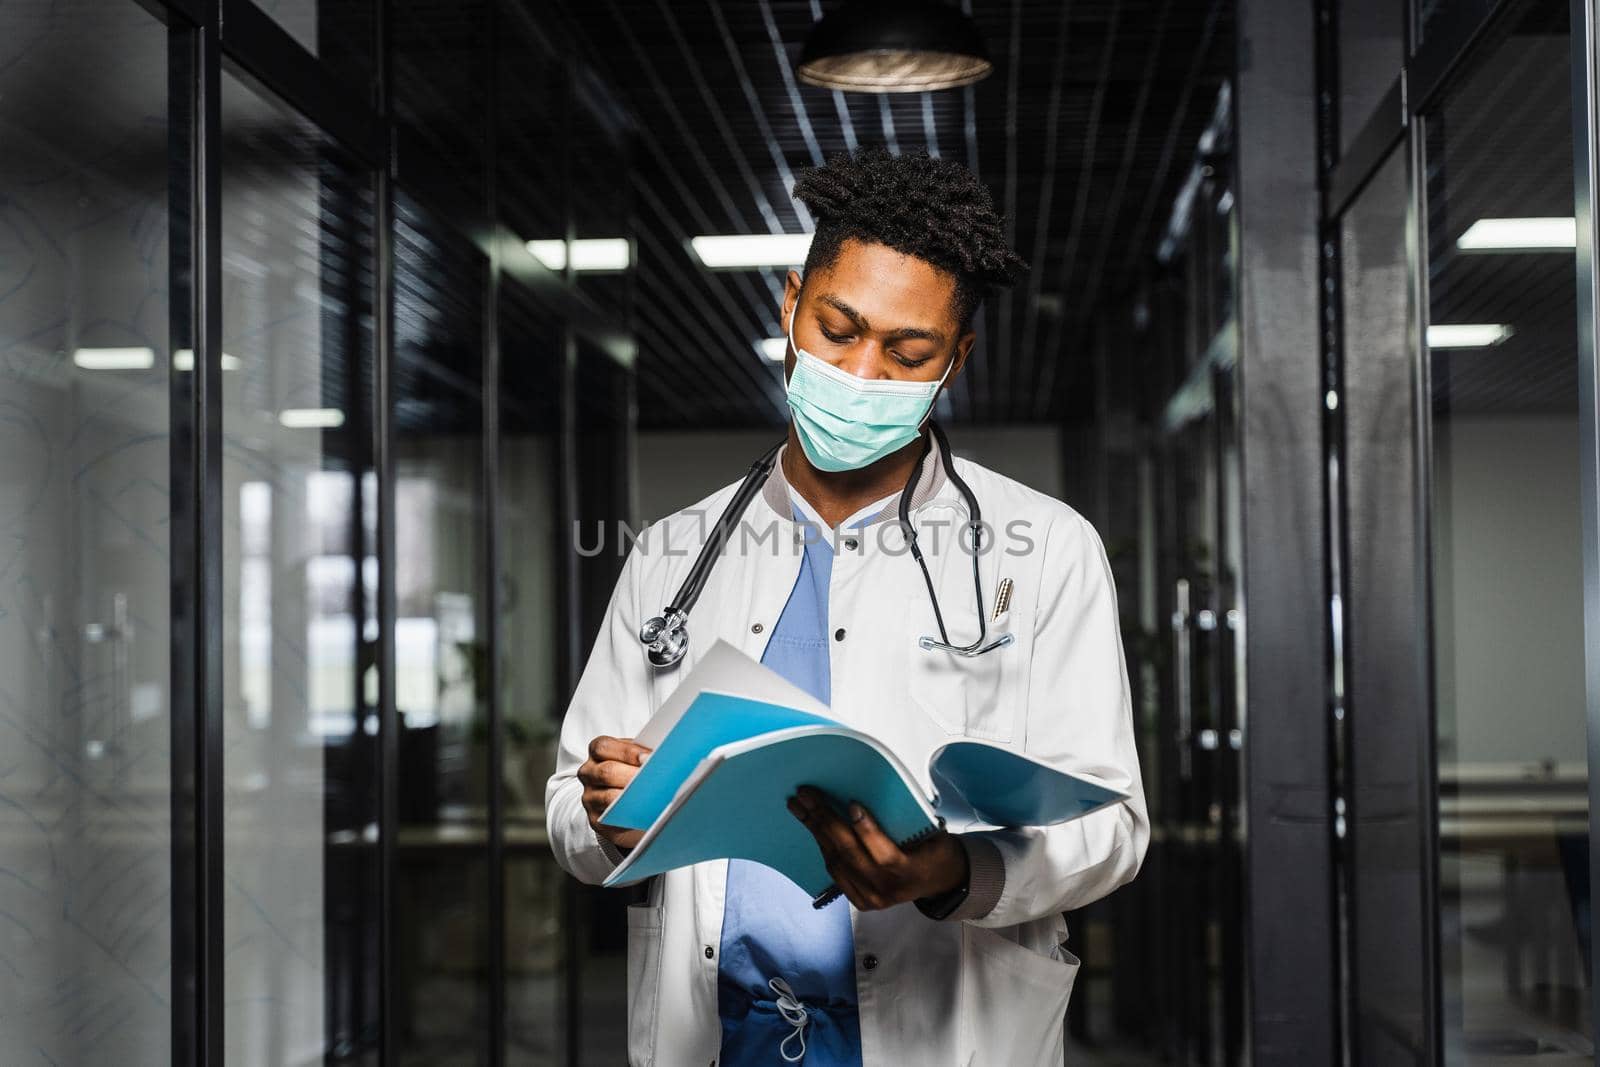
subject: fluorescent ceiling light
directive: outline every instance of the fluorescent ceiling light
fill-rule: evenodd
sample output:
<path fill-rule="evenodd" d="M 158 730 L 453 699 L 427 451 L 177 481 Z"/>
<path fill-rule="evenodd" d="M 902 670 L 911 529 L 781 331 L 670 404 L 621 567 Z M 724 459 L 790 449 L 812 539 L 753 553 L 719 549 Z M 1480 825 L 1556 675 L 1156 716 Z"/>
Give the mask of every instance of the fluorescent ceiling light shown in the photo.
<path fill-rule="evenodd" d="M 568 263 L 569 245 L 573 271 L 578 272 L 623 271 L 631 267 L 631 243 L 625 238 L 588 238 L 569 242 L 561 240 L 531 240 L 526 243 L 526 249 L 548 269 L 557 272 L 565 271 Z"/>
<path fill-rule="evenodd" d="M 1430 348 L 1469 348 L 1486 347 L 1498 344 L 1510 337 L 1514 332 L 1508 324 L 1435 324 L 1427 327 L 1427 342 Z"/>
<path fill-rule="evenodd" d="M 756 346 L 765 359 L 775 362 L 782 362 L 786 359 L 788 343 L 786 336 L 762 339 Z"/>
<path fill-rule="evenodd" d="M 810 234 L 746 234 L 742 235 L 704 235 L 691 238 L 691 246 L 703 265 L 712 269 L 746 269 L 768 267 L 803 266 L 812 238 Z"/>
<path fill-rule="evenodd" d="M 154 366 L 155 353 L 153 349 L 146 347 L 117 347 L 113 348 L 79 348 L 73 352 L 73 363 L 80 368 L 88 370 L 145 370 Z"/>
<path fill-rule="evenodd" d="M 1576 246 L 1576 226 L 1574 217 L 1529 217 L 1525 218 L 1482 218 L 1473 223 L 1457 240 L 1458 248 L 1468 251 L 1518 251 L 1571 250 Z"/>
<path fill-rule="evenodd" d="M 173 369 L 180 372 L 187 372 L 194 370 L 194 354 L 191 348 L 183 348 L 175 351 L 173 358 Z M 221 357 L 221 368 L 225 371 L 238 370 L 241 365 L 240 360 L 231 354 L 224 352 Z"/>
<path fill-rule="evenodd" d="M 342 426 L 345 420 L 344 414 L 340 409 L 322 408 L 318 409 L 285 409 L 279 413 L 279 423 L 287 428 L 332 429 Z"/>

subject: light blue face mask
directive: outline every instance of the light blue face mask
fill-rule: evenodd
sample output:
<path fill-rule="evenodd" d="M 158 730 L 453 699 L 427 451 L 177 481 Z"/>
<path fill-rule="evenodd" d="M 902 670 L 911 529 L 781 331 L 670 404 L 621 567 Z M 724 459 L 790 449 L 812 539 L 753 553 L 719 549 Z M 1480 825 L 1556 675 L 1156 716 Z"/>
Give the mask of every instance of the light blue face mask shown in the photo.
<path fill-rule="evenodd" d="M 939 381 L 921 382 L 864 379 L 837 368 L 800 348 L 794 341 L 793 320 L 798 313 L 798 304 L 791 318 L 787 340 L 796 353 L 796 364 L 787 384 L 787 398 L 801 446 L 812 464 L 820 470 L 832 472 L 860 469 L 892 453 L 916 439 L 955 360 L 951 359 Z"/>

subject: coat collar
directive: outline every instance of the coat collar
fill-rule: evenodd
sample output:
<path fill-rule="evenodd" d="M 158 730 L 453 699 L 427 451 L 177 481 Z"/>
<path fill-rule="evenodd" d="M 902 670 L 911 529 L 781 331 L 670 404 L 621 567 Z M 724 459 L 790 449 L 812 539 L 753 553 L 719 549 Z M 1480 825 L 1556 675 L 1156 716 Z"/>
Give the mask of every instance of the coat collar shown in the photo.
<path fill-rule="evenodd" d="M 910 507 L 913 511 L 929 501 L 943 488 L 947 478 L 937 439 L 929 439 L 929 452 L 924 458 L 910 502 Z M 783 472 L 783 456 L 788 447 L 786 442 L 780 449 L 772 471 L 763 485 L 761 497 L 765 504 L 777 517 L 791 519 L 790 487 Z M 862 526 L 897 518 L 900 494 L 897 490 L 882 510 L 866 519 Z"/>

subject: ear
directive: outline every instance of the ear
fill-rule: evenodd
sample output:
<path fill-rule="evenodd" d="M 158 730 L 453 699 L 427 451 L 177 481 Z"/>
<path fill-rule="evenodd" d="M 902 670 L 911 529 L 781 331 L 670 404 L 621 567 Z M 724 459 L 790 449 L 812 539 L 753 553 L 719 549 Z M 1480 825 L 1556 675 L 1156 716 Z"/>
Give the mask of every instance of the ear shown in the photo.
<path fill-rule="evenodd" d="M 964 368 L 965 363 L 976 341 L 976 331 L 970 329 L 958 338 L 954 358 L 954 364 L 946 378 L 944 388 L 947 389 Z"/>
<path fill-rule="evenodd" d="M 787 274 L 785 280 L 785 289 L 780 326 L 787 332 L 791 327 L 791 321 L 803 284 L 803 280 L 798 271 L 791 269 Z"/>

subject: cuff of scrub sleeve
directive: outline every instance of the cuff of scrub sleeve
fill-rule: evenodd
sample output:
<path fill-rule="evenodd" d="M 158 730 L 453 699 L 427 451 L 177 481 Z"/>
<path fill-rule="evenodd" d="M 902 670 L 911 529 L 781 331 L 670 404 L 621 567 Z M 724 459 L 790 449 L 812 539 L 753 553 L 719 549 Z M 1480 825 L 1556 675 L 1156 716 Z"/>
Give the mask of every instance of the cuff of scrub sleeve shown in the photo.
<path fill-rule="evenodd" d="M 1005 885 L 1005 869 L 1002 855 L 998 847 L 985 838 L 963 834 L 958 837 L 967 852 L 969 867 L 968 893 L 966 899 L 946 917 L 947 921 L 974 920 L 987 916 L 999 902 Z"/>
<path fill-rule="evenodd" d="M 602 852 L 612 864 L 613 868 L 621 864 L 624 858 L 623 854 L 614 843 L 591 828 L 591 830 Z"/>

